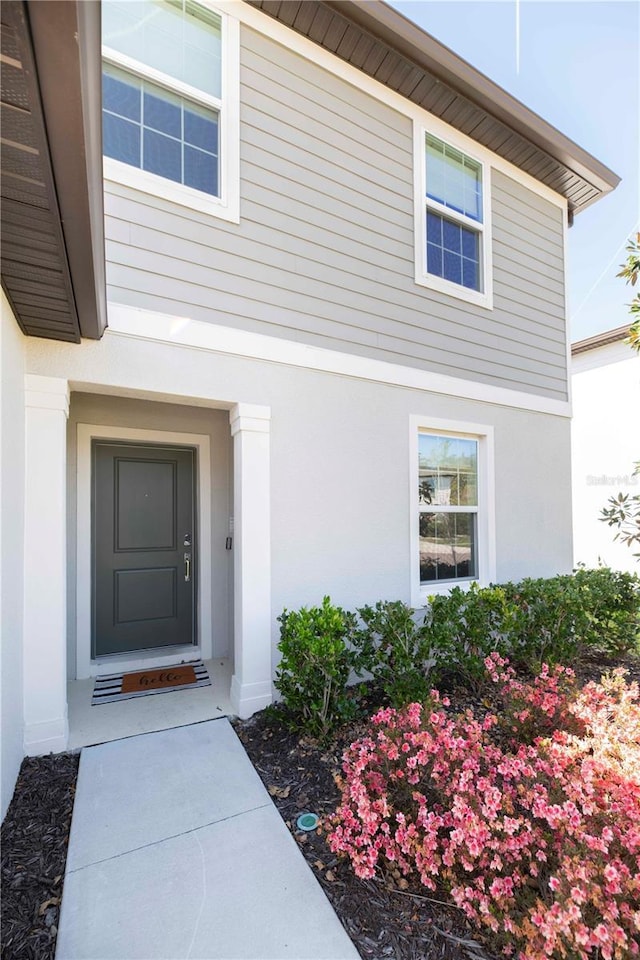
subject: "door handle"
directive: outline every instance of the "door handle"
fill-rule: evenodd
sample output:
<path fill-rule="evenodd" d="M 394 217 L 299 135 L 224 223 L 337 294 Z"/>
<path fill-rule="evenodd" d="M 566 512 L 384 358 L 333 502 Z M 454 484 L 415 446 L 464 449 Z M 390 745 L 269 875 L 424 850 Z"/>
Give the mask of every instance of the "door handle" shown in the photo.
<path fill-rule="evenodd" d="M 191 553 L 184 553 L 185 572 L 184 576 L 185 582 L 189 582 L 191 579 Z"/>

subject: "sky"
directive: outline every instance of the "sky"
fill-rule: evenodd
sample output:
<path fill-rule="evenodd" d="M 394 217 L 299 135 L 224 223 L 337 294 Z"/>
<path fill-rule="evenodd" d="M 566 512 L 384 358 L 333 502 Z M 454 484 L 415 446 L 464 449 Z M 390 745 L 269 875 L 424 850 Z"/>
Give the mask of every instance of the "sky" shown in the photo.
<path fill-rule="evenodd" d="M 393 6 L 617 173 L 623 179 L 615 191 L 578 215 L 568 234 L 568 305 L 571 338 L 574 342 L 629 323 L 628 305 L 634 292 L 617 274 L 626 257 L 625 247 L 631 235 L 640 229 L 640 0 L 387 0 Z"/>

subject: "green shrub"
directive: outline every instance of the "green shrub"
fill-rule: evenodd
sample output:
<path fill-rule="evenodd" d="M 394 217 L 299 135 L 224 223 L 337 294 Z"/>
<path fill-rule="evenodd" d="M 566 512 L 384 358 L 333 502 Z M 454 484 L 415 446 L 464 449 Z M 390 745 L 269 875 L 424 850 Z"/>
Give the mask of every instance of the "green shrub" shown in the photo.
<path fill-rule="evenodd" d="M 613 571 L 605 567 L 593 570 L 578 569 L 575 574 L 533 579 L 482 588 L 473 583 L 467 592 L 456 586 L 448 595 L 430 597 L 427 620 L 433 654 L 438 662 L 438 672 L 442 678 L 451 671 L 472 686 L 482 679 L 486 655 L 496 650 L 520 668 L 535 673 L 543 663 L 571 663 L 580 653 L 589 648 L 614 655 L 639 649 L 640 599 L 640 581 L 635 575 Z"/>
<path fill-rule="evenodd" d="M 357 714 L 359 690 L 346 688 L 351 673 L 369 672 L 394 707 L 427 700 L 431 688 L 453 678 L 475 688 L 483 682 L 486 659 L 493 651 L 507 657 L 516 667 L 536 673 L 542 664 L 571 663 L 585 648 L 614 656 L 634 650 L 640 652 L 640 581 L 637 576 L 602 567 L 594 570 L 578 569 L 575 574 L 481 587 L 474 583 L 466 590 L 454 586 L 449 593 L 431 597 L 422 623 L 416 611 L 399 601 L 387 601 L 359 609 L 360 624 L 354 614 L 333 606 L 327 596 L 320 607 L 283 612 L 278 619 L 282 627 L 279 647 L 282 657 L 275 681 L 293 722 L 315 736 L 325 738 L 340 724 Z"/>
<path fill-rule="evenodd" d="M 423 624 L 417 624 L 413 609 L 399 601 L 379 602 L 373 607 L 367 605 L 357 611 L 363 626 L 355 633 L 354 642 L 358 651 L 357 664 L 359 669 L 368 671 L 394 707 L 401 707 L 411 702 L 422 702 L 428 697 L 432 686 L 430 675 L 434 660 L 430 637 Z"/>
<path fill-rule="evenodd" d="M 485 673 L 484 659 L 493 651 L 506 652 L 509 647 L 509 641 L 516 612 L 512 604 L 508 602 L 504 587 L 500 586 L 480 587 L 474 582 L 467 591 L 455 586 L 449 593 L 430 597 L 426 621 L 431 647 L 437 662 L 437 672 L 441 680 L 452 674 L 473 687 L 483 680 Z"/>
<path fill-rule="evenodd" d="M 585 643 L 613 656 L 634 651 L 640 653 L 640 578 L 634 574 L 612 570 L 606 567 L 590 570 L 580 568 L 575 572 L 574 579 L 581 596 L 583 609 L 588 612 L 582 629 Z"/>
<path fill-rule="evenodd" d="M 353 717 L 357 708 L 356 699 L 348 694 L 346 686 L 355 659 L 349 642 L 355 628 L 355 615 L 331 604 L 330 598 L 325 595 L 321 607 L 303 608 L 298 611 L 284 610 L 278 620 L 281 624 L 279 647 L 282 656 L 276 675 L 275 686 L 281 693 L 292 722 L 301 725 L 313 736 L 325 739 L 338 724 Z"/>
<path fill-rule="evenodd" d="M 585 631 L 588 614 L 581 591 L 573 575 L 561 575 L 551 578 L 528 578 L 516 584 L 510 583 L 504 585 L 505 595 L 514 613 L 505 641 L 508 654 L 513 663 L 534 673 L 538 671 L 542 664 L 568 663 L 575 657 L 586 642 Z"/>

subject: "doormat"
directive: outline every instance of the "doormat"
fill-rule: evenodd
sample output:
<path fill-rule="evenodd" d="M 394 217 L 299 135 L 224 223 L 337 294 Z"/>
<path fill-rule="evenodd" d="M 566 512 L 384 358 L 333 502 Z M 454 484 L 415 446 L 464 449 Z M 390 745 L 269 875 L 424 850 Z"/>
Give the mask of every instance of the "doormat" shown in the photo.
<path fill-rule="evenodd" d="M 179 665 L 138 672 L 113 674 L 96 678 L 91 705 L 95 705 L 183 689 L 189 689 L 211 685 L 211 681 L 203 662 Z"/>

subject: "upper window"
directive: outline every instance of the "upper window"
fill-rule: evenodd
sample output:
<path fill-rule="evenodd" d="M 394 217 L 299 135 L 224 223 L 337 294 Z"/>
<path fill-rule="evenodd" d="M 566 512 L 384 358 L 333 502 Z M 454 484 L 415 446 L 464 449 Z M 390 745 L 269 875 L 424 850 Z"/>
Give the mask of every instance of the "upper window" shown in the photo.
<path fill-rule="evenodd" d="M 206 5 L 188 0 L 103 0 L 103 150 L 105 157 L 105 172 L 108 178 L 120 179 L 143 190 L 202 209 L 220 213 L 223 206 L 232 213 L 229 219 L 237 219 L 237 209 L 230 210 L 233 191 L 231 181 L 234 163 L 233 113 L 237 114 L 237 102 L 225 63 L 236 58 L 228 49 L 231 41 L 222 16 Z"/>
<path fill-rule="evenodd" d="M 430 133 L 420 129 L 418 152 L 421 174 L 416 190 L 420 200 L 416 205 L 416 281 L 483 306 L 490 306 L 490 275 L 489 238 L 487 234 L 487 176 L 483 163 Z"/>

